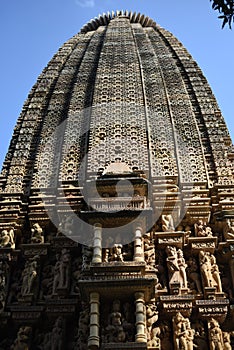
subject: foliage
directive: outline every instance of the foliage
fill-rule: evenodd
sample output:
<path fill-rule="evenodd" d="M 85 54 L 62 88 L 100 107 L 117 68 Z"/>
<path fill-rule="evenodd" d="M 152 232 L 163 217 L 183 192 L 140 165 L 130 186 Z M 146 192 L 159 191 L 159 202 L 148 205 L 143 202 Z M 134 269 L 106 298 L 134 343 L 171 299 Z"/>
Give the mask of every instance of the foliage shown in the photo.
<path fill-rule="evenodd" d="M 234 20 L 234 0 L 210 0 L 212 3 L 212 7 L 213 9 L 218 11 L 221 15 L 217 18 L 219 18 L 223 20 L 222 27 L 223 29 L 225 25 L 228 24 L 230 29 L 231 29 L 232 23 Z"/>

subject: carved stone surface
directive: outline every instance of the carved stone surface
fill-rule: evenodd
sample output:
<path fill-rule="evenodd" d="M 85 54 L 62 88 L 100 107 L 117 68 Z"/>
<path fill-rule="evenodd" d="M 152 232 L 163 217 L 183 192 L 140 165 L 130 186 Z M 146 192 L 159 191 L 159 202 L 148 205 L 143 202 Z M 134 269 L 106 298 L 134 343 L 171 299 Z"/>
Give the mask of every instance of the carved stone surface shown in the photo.
<path fill-rule="evenodd" d="M 101 15 L 88 23 L 59 49 L 43 71 L 28 96 L 16 125 L 0 178 L 0 349 L 84 350 L 112 349 L 211 350 L 234 348 L 234 150 L 223 118 L 208 83 L 196 63 L 178 40 L 148 17 L 132 12 L 118 11 Z"/>

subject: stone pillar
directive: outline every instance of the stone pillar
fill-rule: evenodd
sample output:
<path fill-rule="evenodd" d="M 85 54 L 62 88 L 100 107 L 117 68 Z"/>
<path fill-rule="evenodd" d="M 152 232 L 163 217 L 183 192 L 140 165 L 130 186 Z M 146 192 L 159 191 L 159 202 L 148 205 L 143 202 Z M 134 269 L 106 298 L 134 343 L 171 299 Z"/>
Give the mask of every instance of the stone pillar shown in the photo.
<path fill-rule="evenodd" d="M 102 228 L 101 224 L 97 223 L 95 224 L 94 225 L 94 232 L 93 249 L 93 254 L 92 263 L 101 263 L 102 261 Z"/>
<path fill-rule="evenodd" d="M 136 330 L 135 341 L 138 342 L 147 342 L 146 333 L 146 319 L 145 304 L 144 293 L 142 292 L 136 292 L 135 295 L 135 303 L 136 309 L 135 313 L 136 317 Z"/>
<path fill-rule="evenodd" d="M 99 349 L 99 343 L 100 339 L 99 334 L 99 293 L 95 292 L 91 292 L 93 293 L 90 293 L 90 332 L 88 340 L 88 349 L 93 350 Z"/>
<path fill-rule="evenodd" d="M 141 225 L 136 225 L 134 231 L 135 236 L 134 245 L 134 261 L 140 262 L 144 262 L 145 261 L 144 258 L 143 241 L 142 240 L 142 230 L 143 232 Z"/>

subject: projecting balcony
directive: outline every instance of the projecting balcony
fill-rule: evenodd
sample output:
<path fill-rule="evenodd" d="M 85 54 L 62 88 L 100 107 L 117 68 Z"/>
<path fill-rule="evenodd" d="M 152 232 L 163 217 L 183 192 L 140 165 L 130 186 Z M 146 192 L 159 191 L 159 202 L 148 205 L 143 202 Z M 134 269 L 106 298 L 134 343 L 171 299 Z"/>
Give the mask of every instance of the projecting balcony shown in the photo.
<path fill-rule="evenodd" d="M 137 211 L 149 208 L 149 204 L 145 196 L 138 196 L 134 197 L 109 197 L 105 198 L 91 199 L 88 204 L 91 211 L 108 212 L 115 212 L 124 211 L 126 210 Z"/>

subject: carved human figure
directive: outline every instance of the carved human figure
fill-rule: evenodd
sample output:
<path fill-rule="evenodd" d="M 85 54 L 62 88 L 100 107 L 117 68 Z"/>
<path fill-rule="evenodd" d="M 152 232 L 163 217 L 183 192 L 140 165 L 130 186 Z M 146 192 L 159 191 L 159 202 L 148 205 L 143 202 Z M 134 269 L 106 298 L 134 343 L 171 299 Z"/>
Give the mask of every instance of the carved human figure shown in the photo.
<path fill-rule="evenodd" d="M 171 214 L 166 214 L 168 215 L 162 215 L 162 231 L 165 232 L 174 232 L 175 230 L 173 218 Z"/>
<path fill-rule="evenodd" d="M 171 330 L 171 326 L 170 326 L 168 321 L 164 321 L 160 326 L 160 335 L 159 335 L 161 342 L 161 350 L 172 350 L 173 348 L 171 337 L 172 332 Z"/>
<path fill-rule="evenodd" d="M 234 238 L 234 225 L 230 219 L 227 219 L 224 225 L 223 231 L 224 239 L 227 240 L 233 240 Z"/>
<path fill-rule="evenodd" d="M 105 330 L 106 332 L 106 336 L 105 338 L 107 342 L 117 342 L 115 343 L 121 342 L 125 342 L 126 338 L 126 334 L 123 328 L 123 325 L 122 320 L 123 322 L 122 314 L 120 308 L 120 301 L 118 300 L 114 300 L 112 306 L 112 311 L 109 316 L 108 320 L 108 324 Z"/>
<path fill-rule="evenodd" d="M 6 295 L 6 277 L 7 269 L 6 262 L 0 261 L 0 313 L 4 310 Z"/>
<path fill-rule="evenodd" d="M 71 289 L 72 291 L 80 296 L 80 290 L 78 284 L 81 274 L 82 263 L 81 258 L 82 257 L 79 257 L 75 259 L 72 264 L 72 285 Z"/>
<path fill-rule="evenodd" d="M 216 287 L 216 291 L 218 292 L 222 292 L 222 288 L 220 276 L 218 267 L 216 263 L 216 260 L 213 254 L 209 253 L 211 252 L 200 251 L 199 255 L 201 272 L 203 279 L 204 287 Z"/>
<path fill-rule="evenodd" d="M 185 259 L 184 259 L 182 250 L 179 249 L 177 252 L 176 247 L 170 246 L 169 245 L 166 249 L 167 255 L 168 255 L 167 259 L 167 263 L 169 279 L 169 285 L 171 285 L 174 283 L 179 283 L 181 288 L 187 288 L 187 281 L 186 270 L 187 264 L 185 263 Z"/>
<path fill-rule="evenodd" d="M 38 264 L 37 260 L 38 258 L 37 256 L 33 258 L 33 259 L 26 262 L 25 267 L 22 273 L 22 281 L 21 292 L 22 296 L 25 296 L 33 293 L 33 289 L 35 285 L 35 283 L 37 279 L 38 274 L 37 270 L 38 268 Z"/>
<path fill-rule="evenodd" d="M 10 248 L 15 249 L 14 234 L 14 229 L 12 228 L 10 228 L 9 232 L 5 229 L 1 231 L 0 238 L 0 248 Z"/>
<path fill-rule="evenodd" d="M 54 271 L 53 291 L 53 295 L 57 293 L 57 288 L 68 288 L 69 283 L 70 263 L 70 253 L 68 249 L 64 248 L 63 250 L 62 248 L 61 254 L 56 254 L 56 258 L 57 260 L 55 264 Z"/>
<path fill-rule="evenodd" d="M 212 275 L 216 286 L 217 292 L 222 292 L 222 286 L 220 274 L 218 266 L 216 262 L 216 259 L 214 255 L 212 254 L 210 254 L 211 270 Z"/>
<path fill-rule="evenodd" d="M 177 254 L 177 262 L 179 269 L 180 275 L 181 285 L 183 288 L 187 288 L 187 278 L 186 271 L 187 265 L 183 256 L 183 251 L 180 249 L 178 249 Z"/>
<path fill-rule="evenodd" d="M 118 244 L 114 244 L 114 245 L 110 250 L 110 255 L 109 260 L 112 261 L 118 261 L 122 262 L 124 261 L 123 257 L 122 248 L 123 248 L 122 244 L 116 243 Z"/>
<path fill-rule="evenodd" d="M 194 257 L 190 257 L 187 263 L 188 266 L 186 272 L 187 270 L 188 277 L 192 284 L 193 282 L 195 286 L 197 291 L 201 294 L 202 292 L 202 288 L 200 279 L 200 275 L 198 271 L 198 265 L 196 260 Z"/>
<path fill-rule="evenodd" d="M 198 222 L 194 224 L 195 234 L 198 237 L 212 237 L 213 235 L 212 236 L 212 231 L 210 227 L 206 225 L 206 223 L 202 221 L 204 220 L 199 220 Z"/>
<path fill-rule="evenodd" d="M 154 326 L 151 331 L 150 335 L 148 337 L 147 346 L 150 347 L 154 348 L 161 349 L 161 341 L 159 337 L 161 333 L 160 331 L 160 327 L 158 327 Z"/>
<path fill-rule="evenodd" d="M 68 214 L 67 216 L 63 217 L 62 221 L 59 224 L 58 229 L 57 236 L 65 235 L 67 236 L 71 236 L 73 233 L 73 225 L 74 223 L 73 216 Z"/>
<path fill-rule="evenodd" d="M 194 343 L 196 348 L 200 350 L 208 350 L 207 336 L 206 333 L 204 325 L 202 322 L 202 321 L 197 320 L 192 326 L 195 332 L 194 335 Z"/>
<path fill-rule="evenodd" d="M 13 350 L 29 350 L 30 341 L 32 330 L 32 328 L 27 326 L 23 326 L 18 330 L 17 337 L 12 345 L 10 349 Z"/>
<path fill-rule="evenodd" d="M 230 333 L 228 332 L 222 332 L 223 334 L 223 338 L 224 350 L 232 350 L 230 335 Z"/>
<path fill-rule="evenodd" d="M 173 319 L 174 337 L 174 342 L 175 350 L 193 350 L 193 346 L 194 330 L 191 328 L 190 323 L 188 318 L 184 318 L 180 312 L 175 315 Z"/>
<path fill-rule="evenodd" d="M 84 302 L 81 302 L 82 309 L 81 309 L 79 317 L 79 332 L 83 332 L 81 333 L 86 337 L 88 334 L 89 324 L 90 318 L 89 305 Z"/>
<path fill-rule="evenodd" d="M 134 335 L 134 318 L 130 303 L 126 302 L 123 305 L 122 322 L 123 330 L 125 331 L 126 337 L 126 341 L 129 342 L 133 341 Z"/>
<path fill-rule="evenodd" d="M 212 350 L 222 350 L 224 349 L 223 336 L 222 332 L 219 326 L 219 324 L 216 320 L 212 318 L 209 323 L 209 330 L 210 348 Z"/>
<path fill-rule="evenodd" d="M 55 321 L 52 330 L 49 332 L 41 334 L 39 334 L 37 342 L 39 342 L 39 345 L 37 345 L 37 349 L 44 350 L 62 350 L 64 349 L 63 344 L 63 334 L 64 324 L 63 319 L 60 315 Z"/>
<path fill-rule="evenodd" d="M 44 243 L 43 229 L 41 227 L 38 223 L 34 223 L 36 224 L 33 224 L 33 226 L 31 230 L 31 243 L 34 243 L 39 244 Z"/>
<path fill-rule="evenodd" d="M 177 254 L 176 247 L 171 246 L 167 246 L 166 250 L 167 254 L 167 264 L 169 280 L 169 285 L 176 282 L 177 284 L 179 281 L 179 267 L 177 261 Z"/>
<path fill-rule="evenodd" d="M 157 308 L 154 301 L 152 301 L 152 302 L 146 305 L 146 322 L 148 334 L 150 335 L 152 330 L 153 325 L 157 322 L 158 318 L 158 313 Z"/>
<path fill-rule="evenodd" d="M 89 269 L 90 267 L 92 257 L 93 253 L 93 249 L 90 247 L 83 245 L 82 248 L 82 269 L 83 271 Z"/>
<path fill-rule="evenodd" d="M 54 276 L 54 268 L 52 264 L 47 264 L 45 265 L 44 265 L 41 276 L 41 284 L 40 282 L 41 290 L 41 297 L 43 298 L 47 298 L 47 297 L 52 295 L 53 282 Z"/>
<path fill-rule="evenodd" d="M 63 350 L 63 320 L 61 316 L 59 316 L 56 320 L 51 333 L 51 350 Z"/>
<path fill-rule="evenodd" d="M 90 318 L 89 305 L 86 303 L 82 301 L 81 304 L 81 308 L 79 316 L 78 327 L 76 331 L 74 345 L 73 349 L 76 350 L 86 350 L 87 348 L 87 343 L 89 332 L 89 326 Z"/>
<path fill-rule="evenodd" d="M 151 239 L 150 234 L 151 233 L 148 233 L 144 235 L 144 250 L 145 260 L 148 267 L 155 268 L 155 252 L 154 241 Z"/>

